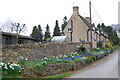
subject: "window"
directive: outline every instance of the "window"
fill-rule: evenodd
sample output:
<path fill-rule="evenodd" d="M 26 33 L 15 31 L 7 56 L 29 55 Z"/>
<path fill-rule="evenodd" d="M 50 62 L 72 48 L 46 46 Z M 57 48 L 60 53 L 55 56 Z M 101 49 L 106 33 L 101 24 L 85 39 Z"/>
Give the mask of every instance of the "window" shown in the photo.
<path fill-rule="evenodd" d="M 72 32 L 72 28 L 68 28 L 68 32 Z"/>

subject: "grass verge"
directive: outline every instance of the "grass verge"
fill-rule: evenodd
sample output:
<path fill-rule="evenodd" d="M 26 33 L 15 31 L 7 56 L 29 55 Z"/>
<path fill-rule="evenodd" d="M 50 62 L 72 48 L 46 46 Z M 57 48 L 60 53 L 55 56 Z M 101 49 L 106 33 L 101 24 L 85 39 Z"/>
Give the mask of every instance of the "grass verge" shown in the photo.
<path fill-rule="evenodd" d="M 66 73 L 60 74 L 53 76 L 43 77 L 46 78 L 64 78 L 69 76 L 72 75 L 73 72 L 68 72 Z"/>

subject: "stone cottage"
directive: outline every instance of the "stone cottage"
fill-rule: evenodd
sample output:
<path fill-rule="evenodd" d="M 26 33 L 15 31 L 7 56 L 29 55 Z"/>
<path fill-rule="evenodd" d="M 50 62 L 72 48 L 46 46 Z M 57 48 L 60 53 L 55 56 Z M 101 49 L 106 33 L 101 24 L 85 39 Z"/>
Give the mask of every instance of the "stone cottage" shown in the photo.
<path fill-rule="evenodd" d="M 72 42 L 87 42 L 88 40 L 88 32 L 90 24 L 89 23 L 87 20 L 89 20 L 87 16 L 87 19 L 85 19 L 80 15 L 79 14 L 79 8 L 80 7 L 76 6 L 74 7 L 73 8 L 73 13 L 69 21 L 68 22 L 68 23 L 65 28 L 64 31 L 64 35 L 67 35 Z"/>
<path fill-rule="evenodd" d="M 90 42 L 91 38 L 90 33 L 90 18 L 88 17 L 85 18 L 80 15 L 79 12 L 79 7 L 78 6 L 74 6 L 73 9 L 73 13 L 71 17 L 68 22 L 68 23 L 65 28 L 64 31 L 64 35 L 68 36 L 68 38 L 69 38 L 71 42 Z M 100 33 L 98 29 L 94 27 L 96 26 L 92 25 L 93 29 L 92 27 L 92 42 L 93 48 L 96 48 L 97 47 L 97 43 L 100 41 L 99 36 L 101 37 L 103 38 L 101 39 L 105 41 L 105 37 L 103 33 Z"/>

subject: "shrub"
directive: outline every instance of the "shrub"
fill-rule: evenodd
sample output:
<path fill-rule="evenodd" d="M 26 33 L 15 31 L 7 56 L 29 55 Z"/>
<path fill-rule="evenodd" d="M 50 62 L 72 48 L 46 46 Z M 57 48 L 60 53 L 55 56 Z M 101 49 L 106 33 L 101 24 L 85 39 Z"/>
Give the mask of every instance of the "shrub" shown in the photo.
<path fill-rule="evenodd" d="M 74 65 L 75 67 L 74 62 L 71 62 L 69 66 L 70 71 L 71 70 L 74 70 Z"/>
<path fill-rule="evenodd" d="M 106 44 L 107 49 L 108 48 L 112 48 L 111 49 L 113 48 L 112 43 L 108 41 Z"/>
<path fill-rule="evenodd" d="M 78 49 L 77 53 L 78 52 L 85 53 L 86 52 L 86 48 L 83 46 L 79 46 Z"/>
<path fill-rule="evenodd" d="M 44 69 L 44 65 L 38 63 L 36 64 L 35 64 L 33 68 L 35 72 L 40 73 L 38 74 L 42 75 Z"/>
<path fill-rule="evenodd" d="M 83 58 L 80 58 L 81 63 L 84 65 L 86 64 L 86 59 L 88 58 L 85 57 L 81 57 Z"/>
<path fill-rule="evenodd" d="M 91 63 L 92 61 L 93 60 L 91 56 L 86 56 L 87 60 L 86 58 L 86 63 Z"/>
<path fill-rule="evenodd" d="M 20 59 L 19 64 L 21 65 L 25 65 L 26 61 L 26 59 L 24 58 L 22 59 Z"/>
<path fill-rule="evenodd" d="M 51 40 L 51 38 L 46 38 L 45 41 L 50 42 Z"/>
<path fill-rule="evenodd" d="M 97 44 L 97 45 L 98 48 L 102 48 L 103 46 L 102 40 L 101 42 L 100 40 Z"/>

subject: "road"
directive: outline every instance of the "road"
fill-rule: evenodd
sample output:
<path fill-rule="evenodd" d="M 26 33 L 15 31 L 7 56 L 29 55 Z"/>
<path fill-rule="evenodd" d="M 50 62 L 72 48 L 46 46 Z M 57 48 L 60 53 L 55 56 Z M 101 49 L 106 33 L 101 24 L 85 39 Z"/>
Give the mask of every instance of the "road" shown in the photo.
<path fill-rule="evenodd" d="M 110 54 L 102 59 L 99 60 L 95 62 L 88 66 L 87 66 L 84 68 L 76 72 L 76 73 L 69 77 L 70 78 L 118 78 L 118 53 L 120 49 L 115 50 L 112 54 Z"/>

